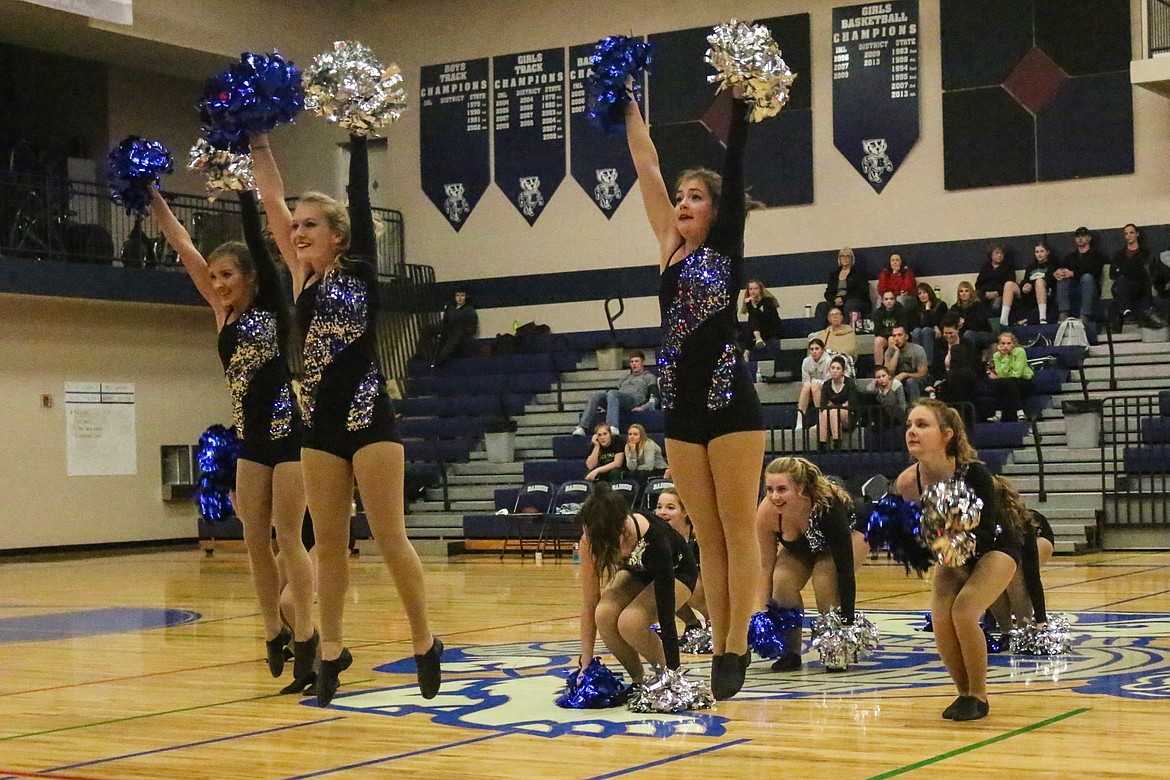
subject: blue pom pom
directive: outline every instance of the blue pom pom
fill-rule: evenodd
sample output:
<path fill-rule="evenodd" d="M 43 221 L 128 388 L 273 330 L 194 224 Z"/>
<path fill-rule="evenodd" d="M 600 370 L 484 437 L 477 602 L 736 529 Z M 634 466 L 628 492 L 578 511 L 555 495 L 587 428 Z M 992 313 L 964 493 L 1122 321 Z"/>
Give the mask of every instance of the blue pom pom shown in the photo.
<path fill-rule="evenodd" d="M 249 135 L 268 132 L 278 125 L 288 123 L 304 108 L 304 92 L 300 71 L 290 62 L 286 62 L 279 52 L 268 53 L 245 53 L 226 71 L 207 82 L 199 106 L 200 114 L 208 140 L 215 148 L 242 154 L 249 152 Z"/>
<path fill-rule="evenodd" d="M 908 501 L 895 494 L 887 494 L 877 501 L 867 524 L 866 538 L 872 550 L 887 549 L 895 561 L 904 565 L 907 574 L 913 570 L 921 576 L 935 563 L 934 555 L 923 543 L 919 533 L 921 522 L 921 512 L 916 502 Z"/>
<path fill-rule="evenodd" d="M 651 61 L 651 44 L 624 36 L 610 36 L 598 42 L 591 57 L 591 70 L 586 83 L 589 103 L 589 113 L 607 133 L 619 132 L 624 126 L 626 106 L 634 98 L 627 90 L 626 84 L 628 77 L 633 76 L 635 93 L 640 87 L 640 73 L 647 69 Z"/>
<path fill-rule="evenodd" d="M 110 151 L 107 161 L 107 176 L 112 198 L 123 205 L 127 214 L 136 213 L 144 215 L 148 212 L 151 187 L 157 188 L 161 174 L 173 172 L 173 162 L 170 152 L 161 142 L 144 139 L 137 136 L 129 136 Z"/>
<path fill-rule="evenodd" d="M 581 673 L 570 675 L 565 689 L 556 700 L 557 707 L 574 709 L 589 709 L 614 707 L 624 704 L 629 697 L 630 686 L 625 685 L 622 677 L 616 674 L 602 664 L 599 658 L 593 658 Z"/>
<path fill-rule="evenodd" d="M 229 429 L 217 424 L 209 427 L 200 438 L 197 461 L 201 474 L 196 495 L 202 517 L 210 522 L 229 518 L 234 514 L 228 493 L 235 487 L 236 463 L 239 455 L 240 445 L 234 427 Z"/>
<path fill-rule="evenodd" d="M 783 635 L 786 632 L 803 626 L 803 610 L 796 608 L 783 608 L 773 601 L 768 601 L 767 611 L 755 613 L 751 618 L 749 623 L 748 644 L 750 649 L 763 658 L 768 659 L 777 659 L 789 652 L 799 652 L 800 648 L 790 648 Z"/>

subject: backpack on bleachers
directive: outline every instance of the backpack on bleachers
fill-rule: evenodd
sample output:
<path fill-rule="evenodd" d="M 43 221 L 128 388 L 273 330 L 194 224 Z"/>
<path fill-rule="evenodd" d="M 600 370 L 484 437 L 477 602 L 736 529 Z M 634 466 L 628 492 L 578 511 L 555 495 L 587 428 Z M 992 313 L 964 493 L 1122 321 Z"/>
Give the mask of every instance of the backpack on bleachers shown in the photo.
<path fill-rule="evenodd" d="M 1058 347 L 1069 346 L 1088 348 L 1089 342 L 1084 324 L 1079 319 L 1070 318 L 1065 320 L 1059 325 L 1053 344 Z"/>

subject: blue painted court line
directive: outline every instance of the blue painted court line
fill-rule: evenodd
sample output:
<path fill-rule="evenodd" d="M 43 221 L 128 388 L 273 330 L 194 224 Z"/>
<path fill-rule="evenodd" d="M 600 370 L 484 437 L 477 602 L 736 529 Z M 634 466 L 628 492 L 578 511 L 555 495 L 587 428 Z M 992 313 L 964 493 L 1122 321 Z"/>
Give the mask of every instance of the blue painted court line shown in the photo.
<path fill-rule="evenodd" d="M 752 741 L 747 738 L 743 738 L 675 755 L 661 760 L 649 762 L 613 772 L 588 778 L 586 780 L 604 780 L 667 764 L 673 762 Z"/>
<path fill-rule="evenodd" d="M 54 767 L 43 772 L 56 772 L 160 753 L 212 744 L 250 737 L 268 734 L 345 719 L 343 715 L 302 723 L 294 724 L 193 742 L 99 759 Z"/>
<path fill-rule="evenodd" d="M 425 748 L 385 757 L 351 764 L 287 778 L 284 780 L 304 780 L 362 767 L 374 765 L 462 746 L 494 739 L 509 735 L 505 733 L 496 733 L 447 744 Z"/>
<path fill-rule="evenodd" d="M 5 618 L 0 618 L 0 643 L 43 641 L 142 631 L 181 625 L 199 620 L 201 614 L 187 610 L 115 607 L 109 608 L 52 612 L 44 614 Z"/>

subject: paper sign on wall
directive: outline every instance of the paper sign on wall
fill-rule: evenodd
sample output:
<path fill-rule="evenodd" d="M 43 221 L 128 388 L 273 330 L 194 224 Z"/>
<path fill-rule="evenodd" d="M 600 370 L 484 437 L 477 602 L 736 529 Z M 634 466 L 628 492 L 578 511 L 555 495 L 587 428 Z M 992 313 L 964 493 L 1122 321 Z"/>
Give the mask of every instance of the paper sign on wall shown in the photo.
<path fill-rule="evenodd" d="M 135 417 L 135 387 L 133 383 L 65 382 L 67 456 L 67 474 L 71 476 L 132 475 L 137 473 Z"/>

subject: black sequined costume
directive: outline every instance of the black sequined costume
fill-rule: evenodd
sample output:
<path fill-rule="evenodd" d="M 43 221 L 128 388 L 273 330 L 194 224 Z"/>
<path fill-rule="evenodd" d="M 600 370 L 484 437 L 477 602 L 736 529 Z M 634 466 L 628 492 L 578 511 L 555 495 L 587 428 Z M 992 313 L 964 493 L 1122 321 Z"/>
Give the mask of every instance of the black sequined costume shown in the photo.
<path fill-rule="evenodd" d="M 775 532 L 776 542 L 790 554 L 811 568 L 820 557 L 831 556 L 836 570 L 837 589 L 842 617 L 846 623 L 852 623 L 854 616 L 856 589 L 852 534 L 853 530 L 851 504 L 842 500 L 835 500 L 825 512 L 815 512 L 809 520 L 808 528 L 794 540 L 785 539 L 780 529 Z"/>
<path fill-rule="evenodd" d="M 682 536 L 665 521 L 653 515 L 646 516 L 636 515 L 634 524 L 637 539 L 633 550 L 622 566 L 622 570 L 630 573 L 633 578 L 644 585 L 653 584 L 661 634 L 667 666 L 675 670 L 680 666 L 678 637 L 675 622 L 676 606 L 674 584 L 676 579 L 693 592 L 698 578 L 698 568 L 689 546 Z M 637 520 L 641 516 L 648 521 L 647 532 L 643 535 Z"/>
<path fill-rule="evenodd" d="M 1027 594 L 1032 606 L 1034 622 L 1047 623 L 1046 600 L 1040 570 L 1039 552 L 1037 542 L 1039 538 L 1044 538 L 1054 545 L 1054 533 L 1048 520 L 1043 514 L 1032 510 L 1031 513 L 1036 524 L 1024 529 L 1024 535 L 1021 558 L 1019 564 Z"/>
<path fill-rule="evenodd" d="M 333 266 L 323 277 L 306 284 L 296 299 L 298 322 L 305 336 L 302 393 L 305 447 L 327 452 L 349 461 L 360 448 L 381 441 L 399 442 L 385 380 L 377 366 L 375 321 L 377 309 L 376 241 L 368 192 L 368 154 L 365 138 L 351 136 L 349 193 L 352 236 L 349 255 Z"/>
<path fill-rule="evenodd" d="M 718 437 L 732 432 L 763 430 L 762 410 L 747 368 L 736 349 L 737 329 L 736 300 L 742 281 L 744 222 L 745 218 L 743 158 L 747 122 L 737 103 L 732 109 L 732 121 L 724 165 L 722 191 L 718 210 L 704 243 L 684 259 L 668 265 L 661 275 L 659 297 L 663 328 L 662 346 L 658 358 L 659 380 L 667 438 L 704 445 Z"/>
<path fill-rule="evenodd" d="M 242 192 L 239 198 L 246 241 L 256 269 L 258 292 L 255 301 L 234 320 L 225 324 L 218 334 L 217 345 L 232 398 L 234 423 L 241 439 L 240 458 L 272 468 L 283 462 L 300 461 L 301 421 L 291 387 L 291 373 L 280 349 L 286 344 L 287 328 L 279 287 L 282 283 L 270 258 L 262 233 L 260 218 L 254 193 Z"/>
<path fill-rule="evenodd" d="M 1019 530 L 1013 527 L 1006 527 L 1001 524 L 999 508 L 995 486 L 992 476 L 984 464 L 976 461 L 957 466 L 953 479 L 962 479 L 983 502 L 980 521 L 974 530 L 976 541 L 975 553 L 966 565 L 971 569 L 983 555 L 993 550 L 1005 553 L 1019 565 L 1024 541 Z M 915 477 L 920 496 L 923 492 L 919 464 L 915 463 Z"/>

